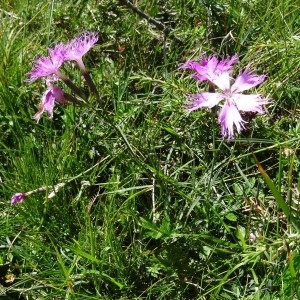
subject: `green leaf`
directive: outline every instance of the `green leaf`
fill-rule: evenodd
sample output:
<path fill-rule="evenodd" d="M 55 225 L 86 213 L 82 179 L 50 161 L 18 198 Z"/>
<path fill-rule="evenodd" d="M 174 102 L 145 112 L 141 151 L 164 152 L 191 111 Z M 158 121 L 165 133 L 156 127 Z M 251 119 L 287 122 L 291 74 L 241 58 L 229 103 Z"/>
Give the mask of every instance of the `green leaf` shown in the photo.
<path fill-rule="evenodd" d="M 148 230 L 147 234 L 155 239 L 158 239 L 162 237 L 168 237 L 172 235 L 172 230 L 170 227 L 170 222 L 169 218 L 164 218 L 159 228 L 155 223 L 154 223 L 149 220 L 146 219 L 141 217 L 140 219 L 141 221 L 141 226 L 146 229 Z"/>
<path fill-rule="evenodd" d="M 237 228 L 236 236 L 238 237 L 241 243 L 243 250 L 247 249 L 246 248 L 245 238 L 246 232 L 245 228 L 239 225 Z"/>
<path fill-rule="evenodd" d="M 254 153 L 252 153 L 253 156 L 255 160 L 257 166 L 264 179 L 272 193 L 277 203 L 277 204 L 282 210 L 290 222 L 298 229 L 299 229 L 289 207 L 285 202 L 282 196 L 271 179 L 267 173 L 263 168 L 256 157 Z"/>
<path fill-rule="evenodd" d="M 237 221 L 237 219 L 236 215 L 230 212 L 231 213 L 226 214 L 225 217 L 230 221 Z"/>

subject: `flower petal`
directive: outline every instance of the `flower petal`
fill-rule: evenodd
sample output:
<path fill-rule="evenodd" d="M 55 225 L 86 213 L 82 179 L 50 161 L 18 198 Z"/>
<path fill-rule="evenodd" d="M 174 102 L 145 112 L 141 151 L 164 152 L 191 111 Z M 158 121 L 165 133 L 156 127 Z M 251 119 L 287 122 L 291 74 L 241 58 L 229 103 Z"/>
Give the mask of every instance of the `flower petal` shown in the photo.
<path fill-rule="evenodd" d="M 234 83 L 231 88 L 232 92 L 241 92 L 247 90 L 256 86 L 260 84 L 265 80 L 266 76 L 264 75 L 260 75 L 254 74 L 250 71 L 247 68 L 246 70 L 238 75 Z"/>
<path fill-rule="evenodd" d="M 193 78 L 200 81 L 207 80 L 213 81 L 212 80 L 212 78 L 215 78 L 219 76 L 224 72 L 229 74 L 232 72 L 233 68 L 233 64 L 238 61 L 238 56 L 236 55 L 229 59 L 223 59 L 219 61 L 219 59 L 215 56 L 205 57 L 204 55 L 201 59 L 200 63 L 199 63 L 195 61 L 188 61 L 181 66 L 180 68 L 185 69 L 189 69 L 195 71 L 196 73 L 191 76 Z"/>
<path fill-rule="evenodd" d="M 203 57 L 202 60 L 201 65 L 202 63 L 203 68 L 208 74 L 217 72 L 217 74 L 220 71 L 223 71 L 218 69 L 219 60 L 218 59 L 216 56 L 212 56 L 207 58 L 205 57 Z"/>
<path fill-rule="evenodd" d="M 231 73 L 233 69 L 233 64 L 235 64 L 239 59 L 238 55 L 233 55 L 229 60 L 229 58 L 221 60 L 218 65 L 218 69 L 224 72 L 228 72 Z"/>
<path fill-rule="evenodd" d="M 62 89 L 58 86 L 56 86 L 56 85 L 52 87 L 52 93 L 56 101 L 57 101 L 61 104 L 65 104 L 66 102 L 65 98 L 65 94 Z"/>
<path fill-rule="evenodd" d="M 66 47 L 63 43 L 60 43 L 56 45 L 55 46 L 53 49 L 51 48 L 48 49 L 49 54 L 54 67 L 55 66 L 58 69 L 62 64 L 65 61 Z"/>
<path fill-rule="evenodd" d="M 207 70 L 208 73 L 212 74 L 219 75 L 225 72 L 230 74 L 233 70 L 233 64 L 235 64 L 238 60 L 238 55 L 234 55 L 232 58 L 222 59 L 221 58 L 220 62 L 216 56 L 213 56 L 207 59 L 203 59 L 202 61 L 202 65 L 205 66 L 206 66 Z"/>
<path fill-rule="evenodd" d="M 223 94 L 218 93 L 214 93 L 202 92 L 203 93 L 196 94 L 192 94 L 187 96 L 191 101 L 187 103 L 186 110 L 187 108 L 190 112 L 191 111 L 203 108 L 211 108 L 218 104 L 224 97 Z"/>
<path fill-rule="evenodd" d="M 178 68 L 181 69 L 188 69 L 198 72 L 195 74 L 191 75 L 191 77 L 199 81 L 201 81 L 206 80 L 206 76 L 203 75 L 203 69 L 202 67 L 198 62 L 194 61 L 187 61 L 187 62 L 183 64 Z"/>
<path fill-rule="evenodd" d="M 260 94 L 252 94 L 248 95 L 240 94 L 234 94 L 233 96 L 232 94 L 232 99 L 236 105 L 238 110 L 242 111 L 263 113 L 264 111 L 262 105 L 266 104 L 268 103 L 268 99 L 262 98 Z"/>
<path fill-rule="evenodd" d="M 40 119 L 43 112 L 47 111 L 51 119 L 53 116 L 53 111 L 55 100 L 55 98 L 51 90 L 52 89 L 47 89 L 45 93 L 43 94 L 42 99 L 42 100 L 39 105 L 39 109 L 38 111 L 33 117 L 37 122 L 38 123 Z"/>
<path fill-rule="evenodd" d="M 52 86 L 49 82 L 47 83 L 48 87 L 42 97 L 42 100 L 39 105 L 39 109 L 38 111 L 33 117 L 38 123 L 40 119 L 42 114 L 46 111 L 49 115 L 50 118 L 53 118 L 53 111 L 56 99 L 59 103 L 64 104 L 66 103 L 63 90 L 58 86 Z"/>
<path fill-rule="evenodd" d="M 66 60 L 70 60 L 81 61 L 83 56 L 89 51 L 94 44 L 98 41 L 98 37 L 97 33 L 93 32 L 85 32 L 80 36 L 78 37 L 73 39 L 67 46 L 66 44 L 66 51 L 65 58 Z"/>
<path fill-rule="evenodd" d="M 239 134 L 240 132 L 244 126 L 243 127 L 243 122 L 244 122 L 236 106 L 226 101 L 219 114 L 218 120 L 221 125 L 221 129 L 224 139 L 227 135 L 229 140 L 230 139 L 234 137 L 234 124 L 236 127 Z"/>
<path fill-rule="evenodd" d="M 64 61 L 64 56 L 65 52 L 63 44 L 58 44 L 52 49 L 49 48 L 48 51 L 50 55 L 50 59 L 49 57 L 41 57 L 36 59 L 33 68 L 31 72 L 27 73 L 30 77 L 24 81 L 29 82 L 36 80 L 38 78 L 48 76 L 53 74 L 57 74 L 58 71 Z"/>
<path fill-rule="evenodd" d="M 179 67 L 179 69 L 189 69 L 197 72 L 199 71 L 201 67 L 199 63 L 195 61 L 189 60 L 185 63 L 180 65 L 182 66 Z"/>
<path fill-rule="evenodd" d="M 13 205 L 17 204 L 21 202 L 23 202 L 27 195 L 24 193 L 17 193 L 13 195 L 10 201 L 10 204 Z"/>
<path fill-rule="evenodd" d="M 218 75 L 214 74 L 210 74 L 207 76 L 208 80 L 209 80 L 223 91 L 228 90 L 230 87 L 230 76 L 228 72 L 226 72 Z"/>

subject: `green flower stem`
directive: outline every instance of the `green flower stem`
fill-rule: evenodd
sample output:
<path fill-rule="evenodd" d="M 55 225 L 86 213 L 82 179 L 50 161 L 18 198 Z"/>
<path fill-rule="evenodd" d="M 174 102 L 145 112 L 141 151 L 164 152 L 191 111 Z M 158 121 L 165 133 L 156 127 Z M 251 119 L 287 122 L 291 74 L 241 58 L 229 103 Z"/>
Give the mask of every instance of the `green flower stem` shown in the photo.
<path fill-rule="evenodd" d="M 58 71 L 58 73 L 56 74 L 70 89 L 76 94 L 84 100 L 87 101 L 87 98 L 85 94 L 72 82 L 69 78 Z"/>

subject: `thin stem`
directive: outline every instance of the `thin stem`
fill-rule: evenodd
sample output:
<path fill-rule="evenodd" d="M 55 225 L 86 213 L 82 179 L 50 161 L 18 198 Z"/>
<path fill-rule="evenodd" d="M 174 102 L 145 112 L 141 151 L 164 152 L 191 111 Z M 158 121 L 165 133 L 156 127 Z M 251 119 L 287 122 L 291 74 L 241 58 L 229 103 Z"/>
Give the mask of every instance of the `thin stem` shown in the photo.
<path fill-rule="evenodd" d="M 64 95 L 65 99 L 73 103 L 73 104 L 82 105 L 80 106 L 84 105 L 86 105 L 88 104 L 84 101 L 78 100 L 77 98 L 70 94 L 66 93 L 64 93 Z"/>
<path fill-rule="evenodd" d="M 96 87 L 89 73 L 84 64 L 82 59 L 80 58 L 76 60 L 76 61 L 85 80 L 90 89 L 94 96 L 97 101 L 100 102 L 100 97 Z"/>
<path fill-rule="evenodd" d="M 130 8 L 139 15 L 143 18 L 149 21 L 149 23 L 153 24 L 154 25 L 160 30 L 164 31 L 167 35 L 170 31 L 170 29 L 168 28 L 162 23 L 153 18 L 138 8 L 132 3 L 130 1 L 124 0 L 120 0 L 121 4 L 123 4 Z"/>
<path fill-rule="evenodd" d="M 145 19 L 150 23 L 154 25 L 158 29 L 164 32 L 165 36 L 169 36 L 172 35 L 172 36 L 177 42 L 182 43 L 182 40 L 171 33 L 171 29 L 163 24 L 163 23 L 150 16 L 143 11 L 136 7 L 134 4 L 127 0 L 120 0 L 120 4 L 122 4 L 130 8 L 131 9 L 140 16 Z"/>
<path fill-rule="evenodd" d="M 99 94 L 95 85 L 90 75 L 87 71 L 84 72 L 82 71 L 83 76 L 86 82 L 89 87 L 95 98 L 98 102 L 101 102 L 101 100 L 99 96 Z"/>
<path fill-rule="evenodd" d="M 209 92 L 211 93 L 215 93 L 215 86 L 211 81 L 207 82 L 209 83 Z"/>
<path fill-rule="evenodd" d="M 72 91 L 84 100 L 87 101 L 87 98 L 85 94 L 72 82 L 69 78 L 60 72 L 58 71 L 56 75 L 69 87 Z"/>

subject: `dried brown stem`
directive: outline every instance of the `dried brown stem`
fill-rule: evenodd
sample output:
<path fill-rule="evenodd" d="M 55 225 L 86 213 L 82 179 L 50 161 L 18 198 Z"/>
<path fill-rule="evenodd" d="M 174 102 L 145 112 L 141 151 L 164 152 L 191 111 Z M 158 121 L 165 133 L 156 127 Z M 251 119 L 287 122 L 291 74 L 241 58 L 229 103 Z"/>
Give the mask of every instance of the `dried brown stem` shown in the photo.
<path fill-rule="evenodd" d="M 120 0 L 120 4 L 128 7 L 140 16 L 145 19 L 150 23 L 154 25 L 158 29 L 164 32 L 164 33 L 167 37 L 171 32 L 170 28 L 166 26 L 161 22 L 150 16 L 143 11 L 141 10 L 137 7 L 131 2 L 127 0 Z M 177 41 L 181 43 L 182 43 L 182 40 L 177 37 L 173 35 L 171 36 Z"/>

